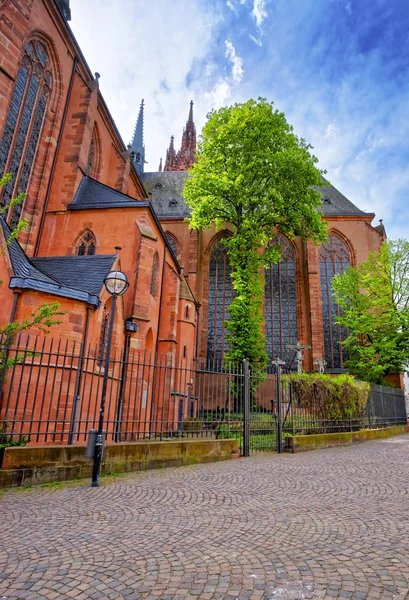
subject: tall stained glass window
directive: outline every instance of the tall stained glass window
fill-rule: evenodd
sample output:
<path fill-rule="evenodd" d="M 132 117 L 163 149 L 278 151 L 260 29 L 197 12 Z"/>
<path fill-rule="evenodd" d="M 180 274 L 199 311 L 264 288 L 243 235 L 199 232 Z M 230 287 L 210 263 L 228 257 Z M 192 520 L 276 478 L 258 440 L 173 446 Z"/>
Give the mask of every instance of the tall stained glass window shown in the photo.
<path fill-rule="evenodd" d="M 274 242 L 282 247 L 282 257 L 280 262 L 276 264 L 272 263 L 265 270 L 265 319 L 266 347 L 267 353 L 271 359 L 278 359 L 287 360 L 291 355 L 287 345 L 297 343 L 297 305 L 295 259 L 293 247 L 284 236 L 279 236 Z"/>
<path fill-rule="evenodd" d="M 351 262 L 351 258 L 349 248 L 343 239 L 335 234 L 331 234 L 326 242 L 323 243 L 320 248 L 320 274 L 322 305 L 324 338 L 325 355 L 325 359 L 327 363 L 327 368 L 331 369 L 342 368 L 347 357 L 345 348 L 342 347 L 341 343 L 347 336 L 347 330 L 341 327 L 335 323 L 336 316 L 339 314 L 339 308 L 333 297 L 332 290 L 332 279 L 336 274 L 343 273 L 345 269 Z"/>
<path fill-rule="evenodd" d="M 232 270 L 229 261 L 227 252 L 222 240 L 213 245 L 210 257 L 209 282 L 208 305 L 208 324 L 207 357 L 209 361 L 222 361 L 224 354 L 228 349 L 226 333 L 224 324 L 228 317 L 228 310 L 233 298 L 233 292 L 231 274 Z"/>
<path fill-rule="evenodd" d="M 52 76 L 49 58 L 43 45 L 36 39 L 27 44 L 24 55 L 18 74 L 0 146 L 0 177 L 7 173 L 12 173 L 12 178 L 2 190 L 1 205 L 5 206 L 13 197 L 27 189 L 37 147 L 43 124 L 46 108 L 50 98 L 52 87 Z M 19 204 L 10 209 L 8 217 L 11 228 L 15 228 L 19 221 L 23 205 Z"/>

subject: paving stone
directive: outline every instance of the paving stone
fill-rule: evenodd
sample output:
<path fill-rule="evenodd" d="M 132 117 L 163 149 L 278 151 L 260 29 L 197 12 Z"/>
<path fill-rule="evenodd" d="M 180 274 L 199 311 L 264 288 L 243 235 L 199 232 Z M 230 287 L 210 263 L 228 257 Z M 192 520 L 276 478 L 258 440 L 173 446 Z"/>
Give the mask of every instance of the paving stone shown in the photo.
<path fill-rule="evenodd" d="M 117 479 L 96 489 L 83 485 L 77 487 L 33 488 L 29 493 L 10 490 L 1 497 L 0 520 L 7 524 L 7 543 L 0 546 L 0 597 L 35 600 L 189 600 L 330 600 L 334 598 L 356 600 L 408 600 L 409 596 L 409 516 L 407 508 L 409 461 L 409 434 L 398 438 L 376 441 L 348 448 L 336 448 L 291 456 L 263 453 L 241 460 L 134 474 Z"/>

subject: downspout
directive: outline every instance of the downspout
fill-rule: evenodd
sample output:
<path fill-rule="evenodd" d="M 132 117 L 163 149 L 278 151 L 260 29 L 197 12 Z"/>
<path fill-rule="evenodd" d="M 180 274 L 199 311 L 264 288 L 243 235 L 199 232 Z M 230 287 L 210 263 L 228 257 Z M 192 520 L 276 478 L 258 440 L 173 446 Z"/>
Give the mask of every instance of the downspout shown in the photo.
<path fill-rule="evenodd" d="M 38 255 L 39 246 L 44 226 L 46 212 L 47 210 L 55 171 L 60 148 L 65 127 L 70 99 L 71 97 L 75 73 L 78 62 L 78 57 L 75 56 L 66 99 L 61 125 L 58 137 L 57 144 L 53 160 L 47 188 L 45 200 L 40 222 L 39 229 L 34 252 L 34 258 Z"/>
<path fill-rule="evenodd" d="M 78 368 L 73 397 L 74 397 L 74 401 L 72 410 L 68 442 L 69 445 L 73 444 L 75 440 L 77 419 L 78 419 L 78 412 L 80 400 L 80 394 L 83 372 L 84 355 L 85 353 L 88 335 L 90 311 L 91 313 L 91 307 L 87 306 L 86 320 L 85 325 L 83 339 L 80 346 L 80 352 L 78 360 Z"/>
<path fill-rule="evenodd" d="M 162 304 L 164 285 L 165 272 L 166 264 L 166 247 L 165 245 L 164 250 L 161 284 L 161 289 L 159 301 L 159 311 L 156 342 L 155 347 L 154 365 L 158 357 L 158 353 L 160 330 L 161 326 Z M 154 398 L 156 385 L 157 373 L 157 368 L 154 367 L 154 370 L 152 384 L 152 395 L 150 417 L 150 425 L 149 438 L 152 433 L 152 425 L 154 417 L 154 411 L 155 407 Z"/>
<path fill-rule="evenodd" d="M 4 363 L 2 371 L 1 369 L 0 382 L 0 408 L 1 404 L 3 392 L 3 386 L 6 369 L 9 354 L 9 350 L 12 339 L 6 339 L 4 350 Z M 16 316 L 18 299 L 21 293 L 20 291 L 14 291 L 14 298 L 11 312 L 9 322 L 10 324 L 14 323 L 15 317 Z"/>

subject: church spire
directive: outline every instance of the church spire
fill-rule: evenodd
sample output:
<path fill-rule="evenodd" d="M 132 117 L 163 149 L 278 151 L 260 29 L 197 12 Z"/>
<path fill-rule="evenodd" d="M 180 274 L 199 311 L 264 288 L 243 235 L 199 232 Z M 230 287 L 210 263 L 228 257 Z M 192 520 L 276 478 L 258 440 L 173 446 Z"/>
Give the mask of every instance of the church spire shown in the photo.
<path fill-rule="evenodd" d="M 173 136 L 172 136 L 170 145 L 166 155 L 166 160 L 164 170 L 167 171 L 186 171 L 192 167 L 195 160 L 196 148 L 196 130 L 193 117 L 193 101 L 191 101 L 188 118 L 186 126 L 183 130 L 181 146 L 180 150 L 176 154 L 174 148 Z"/>
<path fill-rule="evenodd" d="M 191 101 L 188 119 L 182 135 L 182 139 L 181 148 L 178 154 L 178 170 L 187 170 L 191 168 L 195 159 L 196 147 L 196 130 L 193 118 L 193 101 Z"/>
<path fill-rule="evenodd" d="M 174 136 L 172 135 L 170 139 L 170 144 L 168 149 L 166 153 L 166 157 L 164 171 L 173 171 L 177 170 L 176 157 L 177 159 L 174 147 Z"/>
<path fill-rule="evenodd" d="M 145 149 L 143 141 L 144 110 L 144 101 L 143 98 L 140 107 L 139 113 L 134 132 L 131 148 L 131 160 L 139 176 L 144 172 L 145 155 Z"/>
<path fill-rule="evenodd" d="M 162 167 L 162 156 L 160 159 L 159 168 L 159 172 L 162 172 L 163 168 Z"/>

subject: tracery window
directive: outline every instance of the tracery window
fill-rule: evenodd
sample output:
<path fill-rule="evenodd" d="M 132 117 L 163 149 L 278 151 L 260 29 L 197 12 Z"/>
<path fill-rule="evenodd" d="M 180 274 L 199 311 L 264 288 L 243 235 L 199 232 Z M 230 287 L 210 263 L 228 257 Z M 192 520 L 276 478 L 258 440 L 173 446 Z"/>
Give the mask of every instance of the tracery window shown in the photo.
<path fill-rule="evenodd" d="M 96 250 L 96 239 L 94 234 L 90 231 L 86 231 L 82 236 L 77 246 L 77 255 L 80 256 L 94 255 Z"/>
<path fill-rule="evenodd" d="M 207 359 L 213 361 L 222 361 L 225 353 L 228 349 L 227 339 L 225 327 L 225 321 L 229 319 L 228 309 L 233 299 L 233 291 L 231 275 L 232 271 L 227 252 L 222 239 L 213 245 L 210 256 L 209 279 L 208 308 L 208 326 L 207 349 Z"/>
<path fill-rule="evenodd" d="M 173 252 L 176 257 L 178 256 L 178 247 L 177 243 L 175 239 L 172 235 L 169 234 L 165 234 L 166 239 L 171 247 Z"/>
<path fill-rule="evenodd" d="M 1 205 L 5 206 L 18 194 L 27 190 L 29 180 L 43 124 L 46 108 L 51 96 L 52 84 L 51 65 L 44 45 L 37 40 L 32 40 L 26 46 L 24 56 L 18 74 L 0 146 L 0 177 L 7 173 L 12 173 L 12 178 L 2 190 Z M 11 207 L 8 215 L 11 228 L 15 228 L 19 221 L 22 209 L 22 203 Z"/>
<path fill-rule="evenodd" d="M 281 261 L 276 264 L 271 263 L 265 270 L 265 320 L 266 348 L 268 356 L 273 360 L 279 358 L 287 361 L 291 354 L 287 346 L 297 343 L 297 304 L 295 258 L 294 250 L 288 239 L 280 235 L 272 242 L 281 246 Z"/>
<path fill-rule="evenodd" d="M 95 158 L 95 139 L 93 136 L 91 139 L 87 162 L 86 175 L 90 176 L 93 169 Z"/>
<path fill-rule="evenodd" d="M 110 313 L 111 299 L 109 299 L 104 306 L 101 325 L 100 339 L 98 351 L 98 362 L 100 366 L 104 365 L 106 357 L 107 344 L 108 340 L 109 327 Z"/>
<path fill-rule="evenodd" d="M 155 252 L 153 259 L 152 268 L 151 284 L 150 288 L 150 292 L 152 296 L 156 296 L 157 292 L 158 285 L 159 265 L 159 257 L 158 252 Z"/>
<path fill-rule="evenodd" d="M 342 368 L 347 357 L 345 348 L 342 347 L 341 343 L 347 336 L 347 330 L 341 327 L 335 323 L 336 316 L 339 314 L 339 308 L 334 299 L 332 291 L 332 279 L 336 274 L 343 273 L 346 268 L 351 262 L 351 257 L 349 249 L 346 243 L 342 238 L 335 234 L 331 234 L 326 242 L 321 245 L 319 254 L 320 258 L 320 274 L 322 305 L 325 359 L 327 363 L 327 368 Z"/>

